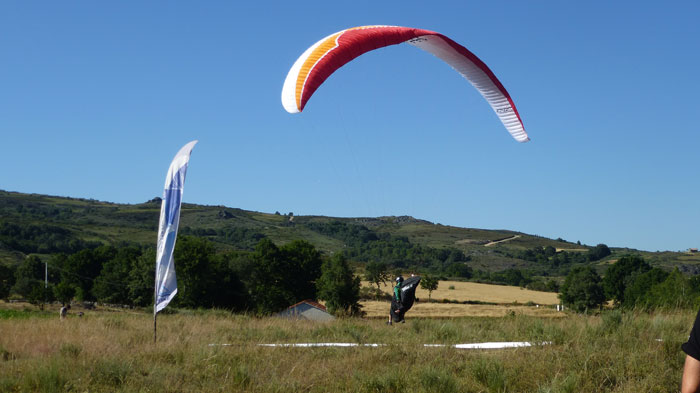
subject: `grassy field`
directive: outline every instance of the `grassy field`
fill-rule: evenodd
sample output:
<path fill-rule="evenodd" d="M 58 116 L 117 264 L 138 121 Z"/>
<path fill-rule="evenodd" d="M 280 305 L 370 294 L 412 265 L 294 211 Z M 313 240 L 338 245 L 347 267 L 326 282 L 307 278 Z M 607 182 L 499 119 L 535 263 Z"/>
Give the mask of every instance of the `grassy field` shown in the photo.
<path fill-rule="evenodd" d="M 472 301 L 490 303 L 523 303 L 532 302 L 536 304 L 547 305 L 560 304 L 557 293 L 549 292 L 534 291 L 512 286 L 496 285 L 485 284 L 469 282 L 451 281 L 439 281 L 438 289 L 432 292 L 430 299 L 440 301 L 444 299 L 462 302 L 467 301 Z M 419 287 L 416 291 L 416 298 L 427 301 L 429 297 L 427 291 Z M 392 285 L 380 285 L 380 289 L 387 294 L 391 294 L 393 290 Z M 361 286 L 371 286 L 369 282 L 363 281 Z"/>
<path fill-rule="evenodd" d="M 470 304 L 434 303 L 420 302 L 415 304 L 407 314 L 405 318 L 447 318 L 470 317 L 501 317 L 514 314 L 544 317 L 552 317 L 557 318 L 567 316 L 562 312 L 557 312 L 555 308 L 551 307 L 541 307 L 518 305 L 502 305 Z M 367 318 L 381 318 L 388 319 L 390 306 L 390 302 L 386 301 L 363 301 L 361 303 Z"/>
<path fill-rule="evenodd" d="M 687 337 L 695 311 L 678 311 L 652 314 L 611 312 L 598 316 L 567 315 L 562 318 L 541 318 L 518 314 L 500 317 L 436 319 L 412 318 L 405 324 L 386 326 L 383 320 L 348 319 L 319 323 L 233 315 L 222 311 L 179 311 L 175 314 L 158 316 L 159 341 L 153 345 L 152 316 L 148 312 L 103 310 L 89 311 L 81 318 L 71 314 L 66 321 L 59 321 L 56 310 L 49 312 L 25 311 L 23 306 L 0 305 L 0 392 L 238 392 L 631 392 L 678 392 L 684 356 L 679 346 Z M 503 350 L 465 350 L 423 347 L 423 344 L 457 344 L 489 341 L 549 341 L 549 345 Z M 326 348 L 264 348 L 256 344 L 303 342 L 384 343 L 383 347 Z"/>

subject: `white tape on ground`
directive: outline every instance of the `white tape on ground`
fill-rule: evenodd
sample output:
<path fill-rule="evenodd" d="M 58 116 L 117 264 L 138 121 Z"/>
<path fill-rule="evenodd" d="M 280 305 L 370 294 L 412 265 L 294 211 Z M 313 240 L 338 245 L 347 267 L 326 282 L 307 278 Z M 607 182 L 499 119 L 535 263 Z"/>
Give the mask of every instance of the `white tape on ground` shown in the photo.
<path fill-rule="evenodd" d="M 458 349 L 500 349 L 511 348 L 526 347 L 551 344 L 551 342 L 541 342 L 537 343 L 525 342 L 487 342 L 483 343 L 457 344 L 454 345 L 436 344 L 424 344 L 425 347 L 450 347 Z"/>
<path fill-rule="evenodd" d="M 387 344 L 369 344 L 347 343 L 291 343 L 287 344 L 258 344 L 258 346 L 275 347 L 356 347 L 360 346 L 369 347 L 375 347 L 384 346 Z"/>
<path fill-rule="evenodd" d="M 483 343 L 457 344 L 454 345 L 438 344 L 424 344 L 424 347 L 449 347 L 457 349 L 497 349 L 514 348 L 546 345 L 553 344 L 550 342 L 538 342 L 534 343 L 530 342 L 487 342 Z M 379 347 L 387 346 L 387 344 L 383 344 L 371 343 L 367 344 L 351 343 L 273 343 L 269 344 L 257 344 L 258 346 L 269 347 L 291 347 L 295 348 L 300 347 Z M 231 346 L 234 344 L 209 344 L 209 346 Z"/>

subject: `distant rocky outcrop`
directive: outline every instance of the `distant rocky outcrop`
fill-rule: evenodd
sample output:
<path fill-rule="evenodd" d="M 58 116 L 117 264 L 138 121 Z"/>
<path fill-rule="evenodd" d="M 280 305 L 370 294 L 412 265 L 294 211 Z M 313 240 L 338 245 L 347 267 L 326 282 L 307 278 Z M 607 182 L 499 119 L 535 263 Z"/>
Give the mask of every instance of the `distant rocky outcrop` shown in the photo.
<path fill-rule="evenodd" d="M 219 210 L 217 216 L 222 219 L 230 219 L 235 217 L 233 214 L 225 210 Z"/>
<path fill-rule="evenodd" d="M 388 217 L 393 220 L 392 221 L 393 223 L 400 224 L 408 224 L 417 223 L 428 224 L 432 224 L 431 222 L 424 220 L 417 219 L 411 216 L 403 215 L 405 216 Z"/>
<path fill-rule="evenodd" d="M 683 273 L 692 275 L 696 275 L 700 274 L 700 266 L 696 265 L 691 265 L 683 264 L 678 266 L 679 271 Z"/>

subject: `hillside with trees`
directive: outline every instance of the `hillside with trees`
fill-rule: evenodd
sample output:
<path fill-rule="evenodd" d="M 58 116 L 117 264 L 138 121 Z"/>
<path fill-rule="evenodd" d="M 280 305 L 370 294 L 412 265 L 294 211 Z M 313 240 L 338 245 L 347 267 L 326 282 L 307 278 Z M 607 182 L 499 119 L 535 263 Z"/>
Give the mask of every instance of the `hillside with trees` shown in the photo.
<path fill-rule="evenodd" d="M 700 255 L 677 252 L 653 253 L 598 245 L 592 246 L 505 230 L 485 230 L 447 226 L 409 217 L 343 218 L 255 212 L 230 207 L 183 204 L 180 232 L 176 250 L 179 290 L 175 305 L 186 307 L 219 307 L 268 313 L 297 301 L 333 293 L 328 288 L 341 288 L 355 298 L 355 279 L 362 275 L 376 284 L 393 274 L 413 272 L 434 277 L 504 284 L 562 293 L 564 303 L 574 301 L 567 297 L 584 290 L 587 297 L 582 308 L 592 308 L 603 297 L 622 305 L 652 304 L 657 297 L 648 294 L 652 287 L 659 294 L 671 291 L 670 285 L 657 287 L 672 277 L 683 288 L 684 280 L 700 270 Z M 0 191 L 0 297 L 14 295 L 38 302 L 49 298 L 61 301 L 72 298 L 113 304 L 146 305 L 152 301 L 156 230 L 160 211 L 160 198 L 132 205 L 71 198 Z M 335 298 L 331 303 L 344 313 L 357 313 L 352 304 Z M 43 290 L 44 267 L 48 267 L 51 290 Z M 696 283 L 691 280 L 687 284 L 692 289 Z"/>

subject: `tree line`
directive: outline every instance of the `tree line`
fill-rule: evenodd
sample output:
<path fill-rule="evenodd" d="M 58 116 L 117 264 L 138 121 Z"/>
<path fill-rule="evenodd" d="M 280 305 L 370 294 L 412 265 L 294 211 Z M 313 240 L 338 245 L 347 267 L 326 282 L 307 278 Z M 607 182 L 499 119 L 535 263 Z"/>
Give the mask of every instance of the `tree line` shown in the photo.
<path fill-rule="evenodd" d="M 178 294 L 170 304 L 174 307 L 199 308 L 218 308 L 249 312 L 264 315 L 280 311 L 290 305 L 306 299 L 325 299 L 329 311 L 336 314 L 355 315 L 361 312 L 359 305 L 360 279 L 354 275 L 345 256 L 341 252 L 326 258 L 310 243 L 298 240 L 279 247 L 267 238 L 260 240 L 253 251 L 217 252 L 213 242 L 203 238 L 180 235 L 174 253 L 178 283 Z M 53 254 L 44 261 L 35 255 L 30 255 L 16 267 L 0 265 L 0 298 L 17 295 L 41 306 L 45 300 L 67 303 L 72 300 L 143 307 L 153 305 L 156 249 L 131 246 L 117 247 L 105 245 L 68 254 L 62 253 Z M 46 266 L 48 266 L 48 289 L 44 284 Z"/>
<path fill-rule="evenodd" d="M 549 263 L 554 267 L 558 267 L 562 265 L 591 262 L 597 261 L 611 255 L 611 251 L 607 245 L 603 244 L 599 244 L 585 251 L 558 251 L 552 246 L 540 247 L 536 247 L 512 254 L 507 254 L 512 257 L 532 262 Z"/>
<path fill-rule="evenodd" d="M 697 307 L 700 303 L 700 276 L 685 276 L 678 269 L 668 272 L 656 267 L 652 267 L 639 255 L 628 255 L 620 258 L 613 264 L 609 266 L 602 277 L 590 266 L 579 266 L 572 269 L 567 276 L 562 286 L 559 297 L 565 305 L 577 311 L 582 312 L 599 308 L 607 301 L 612 301 L 614 306 L 627 309 L 634 308 L 648 310 L 663 308 L 680 308 Z"/>
<path fill-rule="evenodd" d="M 0 222 L 0 244 L 8 249 L 19 251 L 26 254 L 33 253 L 39 253 L 43 254 L 63 252 L 66 253 L 72 253 L 87 248 L 96 247 L 101 243 L 97 242 L 90 242 L 75 238 L 69 230 L 59 226 L 51 225 L 20 224 L 4 222 Z"/>
<path fill-rule="evenodd" d="M 343 241 L 345 247 L 342 252 L 348 259 L 360 262 L 386 264 L 388 269 L 408 269 L 428 271 L 435 274 L 462 276 L 472 274 L 467 272 L 461 273 L 466 265 L 471 259 L 460 250 L 453 248 L 435 248 L 412 243 L 407 237 L 394 235 L 384 232 L 376 232 L 363 225 L 351 224 L 335 220 L 330 222 L 312 222 L 303 224 L 306 228 L 329 237 Z"/>

